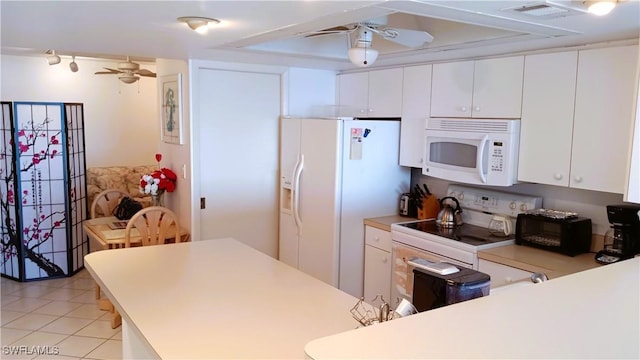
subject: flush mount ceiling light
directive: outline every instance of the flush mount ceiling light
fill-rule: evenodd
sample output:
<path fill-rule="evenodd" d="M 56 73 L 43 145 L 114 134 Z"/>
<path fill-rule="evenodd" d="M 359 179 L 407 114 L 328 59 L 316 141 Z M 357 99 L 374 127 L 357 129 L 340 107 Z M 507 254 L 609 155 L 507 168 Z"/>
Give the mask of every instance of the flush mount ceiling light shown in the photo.
<path fill-rule="evenodd" d="M 197 32 L 203 34 L 207 32 L 209 24 L 216 24 L 220 22 L 219 20 L 211 18 L 201 17 L 188 16 L 186 17 L 181 17 L 177 18 L 178 21 L 186 23 L 188 27 Z"/>
<path fill-rule="evenodd" d="M 378 51 L 371 47 L 372 39 L 372 31 L 366 27 L 362 27 L 359 32 L 359 36 L 357 42 L 355 46 L 349 49 L 348 54 L 350 61 L 355 65 L 361 67 L 366 67 L 372 65 L 376 60 L 378 56 Z"/>
<path fill-rule="evenodd" d="M 596 0 L 592 1 L 586 1 L 583 3 L 587 6 L 588 12 L 598 16 L 606 15 L 612 11 L 616 7 L 617 0 Z"/>
<path fill-rule="evenodd" d="M 57 55 L 55 54 L 55 50 L 48 50 L 47 49 L 46 54 L 48 54 L 47 59 L 49 65 L 55 65 L 60 63 L 61 62 L 61 58 Z"/>
<path fill-rule="evenodd" d="M 79 69 L 78 65 L 75 61 L 75 56 L 72 56 L 72 61 L 69 65 L 70 70 L 73 72 L 77 72 Z"/>

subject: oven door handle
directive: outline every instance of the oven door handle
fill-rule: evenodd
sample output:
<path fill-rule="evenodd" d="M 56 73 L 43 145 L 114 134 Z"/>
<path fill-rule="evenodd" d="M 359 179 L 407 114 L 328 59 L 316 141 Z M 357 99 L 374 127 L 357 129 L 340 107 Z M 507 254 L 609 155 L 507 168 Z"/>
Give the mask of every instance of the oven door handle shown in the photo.
<path fill-rule="evenodd" d="M 407 262 L 408 265 L 428 271 L 442 275 L 447 275 L 455 273 L 460 271 L 457 267 L 451 264 L 440 262 L 435 262 L 420 258 L 416 257 L 411 257 Z"/>
<path fill-rule="evenodd" d="M 476 161 L 478 172 L 482 181 L 482 183 L 486 184 L 487 182 L 486 176 L 484 172 L 483 162 L 482 162 L 484 155 L 485 150 L 485 146 L 487 143 L 489 139 L 489 135 L 484 135 L 479 145 L 479 149 Z"/>

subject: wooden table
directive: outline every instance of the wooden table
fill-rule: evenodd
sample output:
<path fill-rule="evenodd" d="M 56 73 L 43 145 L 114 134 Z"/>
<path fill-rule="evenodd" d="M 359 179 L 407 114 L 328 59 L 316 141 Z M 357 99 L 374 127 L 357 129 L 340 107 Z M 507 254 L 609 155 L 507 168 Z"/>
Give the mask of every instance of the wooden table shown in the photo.
<path fill-rule="evenodd" d="M 125 242 L 124 229 L 111 229 L 109 225 L 120 220 L 113 216 L 109 217 L 104 217 L 86 220 L 83 223 L 83 227 L 86 233 L 89 237 L 89 244 L 91 252 L 111 249 L 124 248 Z M 95 296 L 101 310 L 109 311 L 113 313 L 111 323 L 112 329 L 121 325 L 121 317 L 109 299 L 101 298 L 100 288 L 97 284 Z M 187 229 L 181 227 L 180 232 L 182 242 L 187 242 L 190 238 L 190 234 Z M 139 246 L 140 240 L 140 236 L 131 236 L 130 241 L 133 246 Z M 175 232 L 173 224 L 170 229 L 170 233 Z"/>
<path fill-rule="evenodd" d="M 116 217 L 111 216 L 86 220 L 83 223 L 83 228 L 89 237 L 90 243 L 90 248 L 91 252 L 95 251 L 119 248 L 124 247 L 125 240 L 124 233 L 124 229 L 112 230 L 109 226 L 109 224 L 119 221 Z M 189 241 L 190 235 L 188 230 L 181 226 L 180 232 L 182 241 L 183 242 Z M 139 236 L 131 236 L 131 243 L 135 246 L 141 242 Z M 170 232 L 174 232 L 173 228 Z"/>
<path fill-rule="evenodd" d="M 304 345 L 311 340 L 356 328 L 359 324 L 351 316 L 350 309 L 357 303 L 358 299 L 248 246 L 231 238 L 226 238 L 156 246 L 148 246 L 91 253 L 85 257 L 86 269 L 99 283 L 122 315 L 123 359 L 304 359 Z"/>

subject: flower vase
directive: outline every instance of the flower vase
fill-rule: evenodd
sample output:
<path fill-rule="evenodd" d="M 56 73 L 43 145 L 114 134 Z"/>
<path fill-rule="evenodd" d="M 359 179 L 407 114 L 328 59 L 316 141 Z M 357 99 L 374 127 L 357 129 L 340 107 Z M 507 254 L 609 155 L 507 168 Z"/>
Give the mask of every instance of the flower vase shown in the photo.
<path fill-rule="evenodd" d="M 164 193 L 159 193 L 156 195 L 152 195 L 152 206 L 164 206 Z"/>

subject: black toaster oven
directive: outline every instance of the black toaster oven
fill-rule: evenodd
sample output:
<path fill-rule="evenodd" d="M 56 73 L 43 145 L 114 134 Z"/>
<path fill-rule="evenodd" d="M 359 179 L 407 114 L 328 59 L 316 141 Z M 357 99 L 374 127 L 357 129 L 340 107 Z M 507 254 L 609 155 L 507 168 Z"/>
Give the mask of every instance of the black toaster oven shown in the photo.
<path fill-rule="evenodd" d="M 544 213 L 522 213 L 518 215 L 516 225 L 516 244 L 521 245 L 529 246 L 573 256 L 583 253 L 590 252 L 592 237 L 592 224 L 591 219 L 575 216 L 558 216 L 554 214 L 549 215 Z"/>

